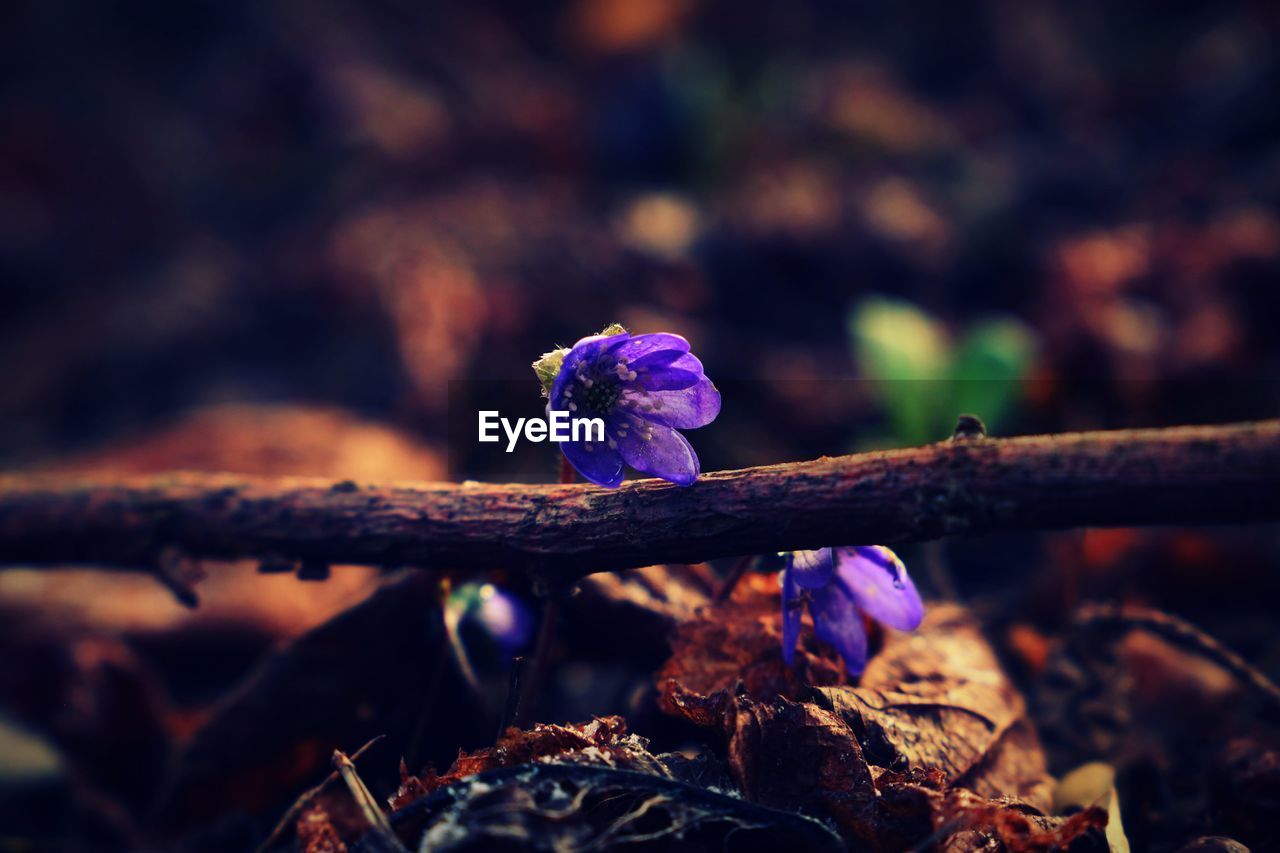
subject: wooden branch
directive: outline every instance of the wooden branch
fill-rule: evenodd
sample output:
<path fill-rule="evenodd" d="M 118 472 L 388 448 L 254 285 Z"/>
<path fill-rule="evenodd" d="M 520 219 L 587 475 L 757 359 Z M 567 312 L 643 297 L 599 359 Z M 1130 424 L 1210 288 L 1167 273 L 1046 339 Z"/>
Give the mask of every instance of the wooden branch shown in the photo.
<path fill-rule="evenodd" d="M 1265 521 L 1280 519 L 1280 420 L 1238 425 L 1085 433 L 1000 439 L 966 436 L 929 446 L 706 474 L 688 489 L 646 478 L 612 491 L 588 485 L 405 484 L 372 485 L 314 479 L 279 479 L 213 474 L 172 474 L 102 480 L 19 474 L 0 477 L 0 563 L 29 565 L 76 563 L 151 567 L 173 548 L 191 557 L 473 569 L 512 568 L 567 582 L 594 571 L 831 545 L 920 541 L 960 533 L 1099 526 Z"/>

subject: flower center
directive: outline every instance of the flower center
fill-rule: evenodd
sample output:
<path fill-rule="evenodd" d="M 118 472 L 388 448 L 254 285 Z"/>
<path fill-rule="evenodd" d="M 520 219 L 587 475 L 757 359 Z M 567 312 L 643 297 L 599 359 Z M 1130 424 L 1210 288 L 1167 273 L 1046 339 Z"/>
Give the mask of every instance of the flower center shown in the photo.
<path fill-rule="evenodd" d="M 600 377 L 589 385 L 580 382 L 575 390 L 574 398 L 579 404 L 580 410 L 590 415 L 602 415 L 610 412 L 621 395 L 622 389 L 620 384 Z"/>

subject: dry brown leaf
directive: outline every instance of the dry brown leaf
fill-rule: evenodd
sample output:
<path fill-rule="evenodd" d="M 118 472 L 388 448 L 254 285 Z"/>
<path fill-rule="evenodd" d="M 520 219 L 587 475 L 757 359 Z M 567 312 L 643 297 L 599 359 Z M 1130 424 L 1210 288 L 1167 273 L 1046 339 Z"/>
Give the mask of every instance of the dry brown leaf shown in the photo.
<path fill-rule="evenodd" d="M 794 702 L 781 698 L 768 703 L 758 703 L 745 696 L 735 696 L 730 700 L 724 725 L 730 733 L 729 761 L 734 776 L 746 798 L 772 807 L 797 810 L 817 799 L 843 826 L 860 836 L 871 838 L 876 794 L 870 770 L 855 737 L 839 717 L 813 704 Z"/>
<path fill-rule="evenodd" d="M 709 605 L 718 581 L 717 576 L 706 563 L 692 565 L 676 564 L 651 566 L 620 573 L 601 572 L 583 579 L 569 605 L 575 615 L 575 620 L 591 624 L 607 622 L 613 634 L 627 637 L 627 645 L 635 645 L 635 634 L 664 636 L 674 627 L 695 617 L 699 608 Z"/>
<path fill-rule="evenodd" d="M 674 655 L 660 673 L 664 709 L 697 724 L 725 731 L 733 777 L 747 798 L 782 809 L 816 808 L 833 816 L 852 840 L 893 848 L 898 842 L 915 844 L 953 822 L 974 836 L 955 839 L 950 849 L 978 849 L 964 846 L 988 838 L 1018 837 L 1038 850 L 1040 834 L 1055 838 L 1065 831 L 1061 821 L 1043 816 L 1052 803 L 1044 756 L 1021 699 L 967 610 L 954 605 L 934 605 L 919 630 L 909 635 L 888 631 L 857 686 L 848 684 L 836 654 L 815 640 L 806 622 L 794 668 L 785 667 L 780 652 L 781 629 L 776 586 L 754 577 L 724 606 L 707 609 L 677 630 Z M 891 785 L 898 785 L 893 798 L 883 796 Z"/>
<path fill-rule="evenodd" d="M 1068 818 L 1046 816 L 1025 802 L 1009 797 L 987 799 L 963 787 L 947 787 L 944 776 L 936 771 L 914 771 L 903 773 L 888 771 L 877 782 L 881 797 L 880 844 L 887 849 L 917 845 L 922 841 L 914 836 L 922 819 L 932 825 L 933 832 L 928 840 L 938 848 L 949 852 L 995 850 L 1024 853 L 1049 853 L 1053 851 L 1104 851 L 1108 848 L 1102 831 L 1107 822 L 1107 810 L 1096 807 L 1083 810 Z"/>
<path fill-rule="evenodd" d="M 934 605 L 916 634 L 890 634 L 883 650 L 870 661 L 858 687 L 818 687 L 819 702 L 845 720 L 857 734 L 871 765 L 897 770 L 939 769 L 950 784 L 962 785 L 985 797 L 1015 796 L 1045 811 L 1051 807 L 1050 782 L 1038 738 L 1028 719 L 1023 698 L 1007 679 L 972 617 L 957 605 Z"/>
<path fill-rule="evenodd" d="M 558 761 L 497 769 L 452 784 L 390 816 L 397 833 L 410 849 L 435 851 L 526 850 L 742 851 L 792 849 L 824 853 L 846 849 L 839 838 L 825 823 L 792 812 L 770 809 L 714 790 L 655 775 L 616 770 L 608 767 L 565 764 Z"/>
<path fill-rule="evenodd" d="M 389 802 L 393 809 L 399 809 L 440 788 L 467 777 L 490 770 L 555 758 L 556 762 L 592 764 L 665 776 L 670 775 L 660 760 L 647 751 L 647 740 L 626 732 L 626 724 L 622 717 L 610 716 L 579 724 L 536 724 L 530 731 L 508 728 L 495 746 L 470 753 L 461 752 L 446 773 L 439 774 L 429 767 L 421 777 L 409 775 L 402 767 L 400 788 Z"/>
<path fill-rule="evenodd" d="M 299 817 L 296 826 L 297 848 L 308 853 L 346 853 L 348 847 L 341 839 L 324 808 L 318 805 L 313 805 Z"/>
<path fill-rule="evenodd" d="M 963 785 L 984 796 L 1016 796 L 1044 810 L 1050 807 L 1049 781 L 1039 741 L 1027 718 L 1024 700 L 1008 680 L 972 617 L 959 606 L 943 604 L 931 607 L 922 626 L 912 635 L 888 631 L 883 648 L 872 657 L 857 687 L 842 683 L 845 679 L 839 657 L 814 639 L 806 621 L 794 669 L 785 666 L 780 653 L 781 626 L 776 591 L 769 593 L 766 578 L 755 578 L 726 605 L 708 611 L 681 627 L 673 641 L 673 656 L 659 674 L 665 709 L 704 725 L 715 725 L 724 706 L 708 700 L 719 691 L 732 690 L 740 680 L 744 694 L 756 700 L 809 698 L 845 722 L 854 732 L 870 766 L 896 770 L 941 769 L 948 783 Z"/>
<path fill-rule="evenodd" d="M 846 681 L 843 663 L 835 652 L 815 639 L 807 622 L 802 633 L 795 668 L 787 667 L 781 656 L 781 623 L 777 584 L 770 576 L 751 574 L 743 577 L 731 599 L 725 603 L 699 611 L 696 616 L 680 625 L 671 640 L 672 655 L 657 676 L 659 685 L 678 683 L 683 692 L 709 696 L 720 690 L 733 689 L 740 681 L 748 697 L 767 701 L 778 695 L 794 699 L 805 693 L 811 684 L 834 685 Z"/>

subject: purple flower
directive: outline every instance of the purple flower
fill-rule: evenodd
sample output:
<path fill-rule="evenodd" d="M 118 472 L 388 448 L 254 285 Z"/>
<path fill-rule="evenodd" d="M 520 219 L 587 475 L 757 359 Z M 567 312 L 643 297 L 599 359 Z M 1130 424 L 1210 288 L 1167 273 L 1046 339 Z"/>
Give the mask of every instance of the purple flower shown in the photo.
<path fill-rule="evenodd" d="M 632 336 L 617 325 L 599 335 L 583 338 L 570 349 L 547 354 L 534 366 L 548 391 L 550 411 L 568 411 L 571 421 L 596 417 L 604 420 L 604 441 L 565 441 L 559 446 L 571 464 L 588 481 L 611 488 L 621 484 L 625 465 L 683 486 L 692 485 L 700 471 L 698 456 L 678 429 L 698 428 L 711 422 L 720 413 L 721 395 L 704 373 L 701 362 L 689 352 L 690 342 L 678 335 L 661 333 Z"/>
<path fill-rule="evenodd" d="M 491 583 L 467 583 L 461 585 L 451 592 L 446 601 L 445 608 L 446 626 L 455 636 L 464 622 L 471 622 L 479 626 L 506 651 L 518 650 L 528 643 L 532 633 L 533 619 L 528 607 L 517 598 L 499 589 Z"/>
<path fill-rule="evenodd" d="M 788 666 L 792 663 L 799 634 L 802 608 L 807 600 L 818 638 L 834 647 L 844 660 L 849 673 L 854 676 L 861 674 L 867 662 L 867 638 L 861 613 L 891 628 L 907 631 L 917 628 L 924 615 L 923 603 L 901 560 L 887 547 L 876 545 L 830 548 L 789 553 L 782 575 L 783 654 Z"/>

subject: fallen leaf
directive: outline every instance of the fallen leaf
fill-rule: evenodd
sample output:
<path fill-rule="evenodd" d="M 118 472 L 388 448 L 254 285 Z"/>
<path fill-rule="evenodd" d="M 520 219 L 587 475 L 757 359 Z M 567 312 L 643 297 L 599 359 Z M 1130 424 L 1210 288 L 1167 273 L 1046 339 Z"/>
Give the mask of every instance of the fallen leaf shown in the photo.
<path fill-rule="evenodd" d="M 775 850 L 789 847 L 809 851 L 843 851 L 841 839 L 822 822 L 797 814 L 770 809 L 738 798 L 659 776 L 606 767 L 565 764 L 555 761 L 496 769 L 455 782 L 391 815 L 392 826 L 411 849 L 438 851 L 501 849 L 577 850 L 624 849 L 629 851 L 696 850 Z"/>
<path fill-rule="evenodd" d="M 1106 808 L 1108 816 L 1105 833 L 1110 853 L 1129 853 L 1130 846 L 1123 828 L 1115 770 L 1111 765 L 1101 762 L 1090 762 L 1079 767 L 1064 776 L 1054 791 L 1054 811 L 1060 814 L 1096 806 Z"/>
<path fill-rule="evenodd" d="M 676 631 L 673 656 L 659 674 L 664 710 L 697 724 L 725 732 L 731 776 L 747 798 L 773 807 L 812 810 L 833 816 L 851 841 L 884 846 L 886 837 L 914 844 L 937 830 L 940 820 L 954 821 L 964 813 L 967 827 L 989 835 L 1059 833 L 1062 822 L 1048 817 L 1051 778 L 1021 695 L 1008 680 L 972 616 L 958 605 L 933 605 L 920 628 L 911 635 L 888 631 L 857 686 L 848 684 L 838 657 L 815 639 L 806 621 L 793 669 L 782 662 L 777 590 L 756 577 L 723 606 L 706 609 Z M 897 785 L 896 799 L 885 798 L 886 785 Z M 920 790 L 902 790 L 906 779 Z M 1016 820 L 1003 814 L 1010 808 L 1020 815 Z"/>
<path fill-rule="evenodd" d="M 438 774 L 430 767 L 421 777 L 411 776 L 402 770 L 401 786 L 389 802 L 397 810 L 442 787 L 486 771 L 552 759 L 564 763 L 583 763 L 666 776 L 670 775 L 661 760 L 648 751 L 648 742 L 636 735 L 627 733 L 625 721 L 616 715 L 580 724 L 536 724 L 530 731 L 508 728 L 495 746 L 468 753 L 461 751 L 446 773 Z"/>
<path fill-rule="evenodd" d="M 780 697 L 769 703 L 758 703 L 745 696 L 733 696 L 723 725 L 730 733 L 729 762 L 736 781 L 747 798 L 771 807 L 798 810 L 816 801 L 843 826 L 866 839 L 872 837 L 876 794 L 870 771 L 858 743 L 845 723 L 836 715 L 811 703 L 792 702 Z"/>
<path fill-rule="evenodd" d="M 871 658 L 858 686 L 843 684 L 843 669 L 834 653 L 817 645 L 806 622 L 795 668 L 786 668 L 780 653 L 781 630 L 775 594 L 768 596 L 760 583 L 725 606 L 707 612 L 681 628 L 673 641 L 673 657 L 659 674 L 665 709 L 705 726 L 720 722 L 709 697 L 741 681 L 745 695 L 757 700 L 806 697 L 845 722 L 855 734 L 869 765 L 895 770 L 942 769 L 949 784 L 962 784 L 984 796 L 1017 796 L 1044 810 L 1050 807 L 1050 792 L 1044 758 L 1020 693 L 1011 685 L 971 616 L 960 606 L 933 605 L 920 628 L 913 634 L 889 632 L 882 650 Z"/>
<path fill-rule="evenodd" d="M 424 713 L 430 713 L 432 733 L 442 744 L 477 739 L 489 724 L 474 704 L 453 667 L 443 669 L 436 692 L 441 699 L 428 703 L 429 682 L 440 658 L 444 631 L 435 612 L 438 596 L 435 582 L 422 572 L 389 579 L 374 595 L 276 651 L 215 706 L 207 720 L 195 730 L 173 761 L 168 790 L 155 816 L 158 827 L 165 831 L 232 811 L 267 817 L 280 812 L 309 783 L 326 774 L 335 745 L 356 745 L 382 733 L 394 741 L 406 743 Z"/>
<path fill-rule="evenodd" d="M 1107 812 L 1100 808 L 1087 809 L 1068 818 L 1047 816 L 1031 805 L 1013 798 L 984 798 L 965 788 L 948 786 L 941 771 L 915 771 L 904 772 L 886 771 L 877 781 L 879 792 L 879 843 L 882 849 L 903 849 L 925 847 L 956 853 L 997 850 L 1006 852 L 1045 853 L 1052 851 L 1107 851 L 1107 846 L 1102 830 L 1107 821 Z"/>
<path fill-rule="evenodd" d="M 637 637 L 663 639 L 671 629 L 695 617 L 699 609 L 709 605 L 719 579 L 706 563 L 691 565 L 678 564 L 650 566 L 625 572 L 602 572 L 586 577 L 579 583 L 578 594 L 569 599 L 567 607 L 574 614 L 574 620 L 591 628 L 604 624 L 610 626 L 609 636 L 624 638 L 630 648 L 637 644 Z"/>
<path fill-rule="evenodd" d="M 296 825 L 297 847 L 305 853 L 345 853 L 348 849 L 331 822 L 328 814 L 321 806 L 313 805 L 299 817 Z"/>
<path fill-rule="evenodd" d="M 880 654 L 871 659 L 858 686 L 817 687 L 818 701 L 844 719 L 856 733 L 871 764 L 894 770 L 942 769 L 948 783 L 964 786 L 985 797 L 1015 796 L 1045 811 L 1051 807 L 1050 784 L 1044 757 L 1021 695 L 1006 677 L 972 616 L 957 605 L 934 605 L 915 634 L 891 634 Z"/>
<path fill-rule="evenodd" d="M 680 624 L 671 641 L 672 654 L 657 676 L 659 685 L 678 683 L 684 692 L 708 696 L 720 690 L 733 689 L 740 681 L 747 696 L 766 701 L 778 695 L 794 699 L 806 692 L 811 684 L 838 684 L 846 681 L 844 664 L 835 652 L 817 641 L 807 620 L 802 632 L 794 668 L 786 666 L 781 654 L 781 623 L 777 584 L 770 575 L 750 574 L 743 577 L 730 600 L 698 611 L 692 618 Z"/>

